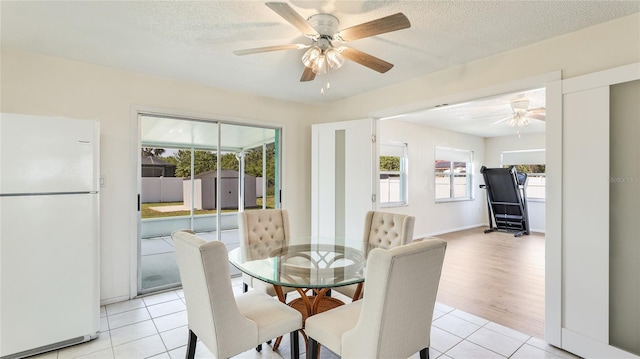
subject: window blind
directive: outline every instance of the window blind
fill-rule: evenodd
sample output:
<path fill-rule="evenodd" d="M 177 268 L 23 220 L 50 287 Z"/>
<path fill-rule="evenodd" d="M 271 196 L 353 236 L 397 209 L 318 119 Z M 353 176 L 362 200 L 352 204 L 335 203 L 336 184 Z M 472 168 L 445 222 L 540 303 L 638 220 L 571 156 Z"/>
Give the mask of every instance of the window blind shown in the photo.
<path fill-rule="evenodd" d="M 405 156 L 404 152 L 405 144 L 380 144 L 379 150 L 380 152 L 380 156 L 384 156 L 403 157 Z"/>
<path fill-rule="evenodd" d="M 546 164 L 545 159 L 545 154 L 547 152 L 543 149 L 538 149 L 534 150 L 512 151 L 503 151 L 501 154 L 501 165 L 527 165 L 542 164 Z"/>
<path fill-rule="evenodd" d="M 457 162 L 472 162 L 472 151 L 466 150 L 455 149 L 442 147 L 436 147 L 435 152 L 436 160 L 445 160 Z"/>

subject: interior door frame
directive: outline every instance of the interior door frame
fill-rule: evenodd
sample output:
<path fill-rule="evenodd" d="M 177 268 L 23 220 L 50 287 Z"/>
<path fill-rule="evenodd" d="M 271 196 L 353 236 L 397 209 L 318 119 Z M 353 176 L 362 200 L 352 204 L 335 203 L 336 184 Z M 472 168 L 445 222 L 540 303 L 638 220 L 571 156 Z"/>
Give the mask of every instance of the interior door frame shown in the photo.
<path fill-rule="evenodd" d="M 367 119 L 344 121 L 312 125 L 311 145 L 312 149 L 311 174 L 312 181 L 311 192 L 311 236 L 317 236 L 360 237 L 365 218 L 365 213 L 359 213 L 357 208 L 371 210 L 376 209 L 378 188 L 377 181 L 379 171 L 376 136 L 377 120 L 372 117 Z M 370 145 L 360 153 L 350 151 L 356 141 L 360 144 L 368 143 Z M 351 196 L 351 201 L 347 205 L 345 196 Z M 334 214 L 335 218 L 328 218 L 326 214 Z M 361 160 L 367 151 L 367 159 Z M 347 187 L 352 190 L 346 194 Z M 357 189 L 362 193 L 356 194 Z"/>
<path fill-rule="evenodd" d="M 579 221 L 569 216 L 569 212 L 578 207 L 575 203 L 571 207 L 566 192 L 556 187 L 555 195 L 559 194 L 558 198 L 564 198 L 561 202 L 562 213 L 559 217 L 562 236 L 562 245 L 553 257 L 547 259 L 547 278 L 552 278 L 554 286 L 546 301 L 546 307 L 551 310 L 546 321 L 546 338 L 549 343 L 582 356 L 591 357 L 624 358 L 640 358 L 640 357 L 610 345 L 609 330 L 609 186 L 608 171 L 581 186 L 590 186 L 590 192 L 598 191 L 597 195 L 589 198 L 590 203 L 600 204 L 597 213 L 581 213 L 587 217 L 579 220 L 589 224 L 595 216 L 600 226 L 583 231 L 567 226 L 566 220 Z M 597 163 L 605 163 L 608 170 L 609 156 L 609 90 L 610 86 L 640 79 L 640 63 L 635 63 L 562 81 L 563 103 L 570 99 L 564 96 L 583 93 L 580 104 L 588 107 L 584 111 L 598 111 L 600 122 L 594 125 L 599 127 L 594 131 L 602 135 L 595 144 L 593 138 L 579 139 L 585 134 L 570 137 L 570 144 L 579 146 L 581 141 L 588 145 L 573 152 L 563 151 L 561 161 L 566 167 L 560 185 L 565 189 L 569 189 L 567 180 L 571 175 L 570 171 L 575 162 L 581 163 L 580 156 L 594 155 Z M 563 127 L 573 120 L 572 116 L 563 118 Z M 567 148 L 566 138 L 562 138 L 561 145 Z M 579 254 L 575 255 L 575 246 L 580 246 Z M 582 152 L 586 147 L 590 152 L 586 154 Z M 589 292 L 597 295 L 579 295 Z M 567 251 L 566 246 L 572 246 L 571 251 Z"/>

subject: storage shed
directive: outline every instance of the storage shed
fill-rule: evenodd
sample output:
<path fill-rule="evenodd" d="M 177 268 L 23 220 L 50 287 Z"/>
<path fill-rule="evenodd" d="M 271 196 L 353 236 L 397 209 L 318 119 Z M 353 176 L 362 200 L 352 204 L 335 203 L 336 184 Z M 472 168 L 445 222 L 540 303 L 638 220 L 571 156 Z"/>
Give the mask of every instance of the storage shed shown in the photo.
<path fill-rule="evenodd" d="M 216 209 L 216 187 L 218 183 L 217 174 L 217 170 L 200 173 L 194 177 L 194 208 L 207 210 Z M 238 187 L 239 172 L 234 170 L 222 170 L 220 179 L 221 191 L 221 209 L 234 209 L 238 208 L 239 186 Z M 256 176 L 245 175 L 244 186 L 244 207 L 248 208 L 256 206 Z M 191 204 L 191 183 L 190 178 L 186 178 L 183 182 L 184 203 L 188 208 Z"/>

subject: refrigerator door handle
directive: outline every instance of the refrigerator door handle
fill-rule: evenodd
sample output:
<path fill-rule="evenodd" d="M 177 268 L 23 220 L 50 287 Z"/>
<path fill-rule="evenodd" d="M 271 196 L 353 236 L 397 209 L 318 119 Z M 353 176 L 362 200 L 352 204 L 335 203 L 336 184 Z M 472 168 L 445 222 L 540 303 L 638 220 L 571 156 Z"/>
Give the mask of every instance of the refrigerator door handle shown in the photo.
<path fill-rule="evenodd" d="M 3 197 L 12 197 L 33 196 L 41 196 L 64 195 L 73 195 L 92 194 L 96 194 L 99 192 L 95 191 L 73 191 L 71 192 L 51 192 L 29 193 L 1 193 L 0 196 Z"/>

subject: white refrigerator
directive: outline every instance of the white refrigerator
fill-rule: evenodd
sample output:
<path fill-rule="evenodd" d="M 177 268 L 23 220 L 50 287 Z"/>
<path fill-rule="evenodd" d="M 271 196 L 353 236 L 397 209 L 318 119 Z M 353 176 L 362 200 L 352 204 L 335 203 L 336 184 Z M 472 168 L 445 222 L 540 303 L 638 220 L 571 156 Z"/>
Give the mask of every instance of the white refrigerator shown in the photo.
<path fill-rule="evenodd" d="M 100 130 L 98 121 L 34 116 L 2 113 L 0 117 L 0 355 L 1 359 L 20 358 L 97 338 L 100 327 L 99 264 L 99 150 Z"/>

